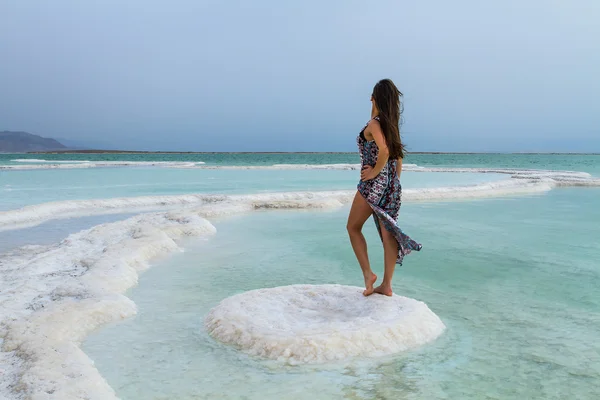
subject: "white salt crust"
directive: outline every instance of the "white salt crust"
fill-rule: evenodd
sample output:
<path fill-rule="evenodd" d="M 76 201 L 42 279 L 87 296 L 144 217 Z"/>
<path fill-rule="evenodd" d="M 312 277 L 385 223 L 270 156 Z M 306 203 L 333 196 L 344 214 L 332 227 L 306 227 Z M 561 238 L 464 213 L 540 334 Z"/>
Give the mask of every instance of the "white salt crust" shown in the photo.
<path fill-rule="evenodd" d="M 397 295 L 390 297 L 376 294 L 366 297 L 362 295 L 363 288 L 338 285 L 293 285 L 266 289 L 253 290 L 226 298 L 209 312 L 205 319 L 205 325 L 208 331 L 215 339 L 235 347 L 251 355 L 280 361 L 291 364 L 310 364 L 330 362 L 355 357 L 378 357 L 409 350 L 434 340 L 445 331 L 445 325 L 423 302 Z"/>

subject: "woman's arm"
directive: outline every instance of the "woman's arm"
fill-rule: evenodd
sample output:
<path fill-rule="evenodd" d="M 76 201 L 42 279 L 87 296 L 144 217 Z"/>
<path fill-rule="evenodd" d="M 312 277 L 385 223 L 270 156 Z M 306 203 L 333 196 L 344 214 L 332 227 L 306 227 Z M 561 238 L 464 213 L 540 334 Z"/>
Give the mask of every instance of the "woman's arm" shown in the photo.
<path fill-rule="evenodd" d="M 376 165 L 372 168 L 365 168 L 361 174 L 361 178 L 364 180 L 370 180 L 375 178 L 382 170 L 388 161 L 389 157 L 389 150 L 386 143 L 379 121 L 375 120 L 371 120 L 369 124 L 366 129 L 373 137 L 379 149 L 378 154 Z"/>

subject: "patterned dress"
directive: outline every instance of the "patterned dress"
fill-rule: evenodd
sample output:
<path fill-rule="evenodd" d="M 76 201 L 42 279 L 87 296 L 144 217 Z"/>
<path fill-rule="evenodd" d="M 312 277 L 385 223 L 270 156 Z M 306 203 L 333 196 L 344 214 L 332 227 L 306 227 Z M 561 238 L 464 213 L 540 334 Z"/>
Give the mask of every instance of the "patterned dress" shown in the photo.
<path fill-rule="evenodd" d="M 386 229 L 393 234 L 398 243 L 399 250 L 396 263 L 402 265 L 403 258 L 413 250 L 420 251 L 422 246 L 404 233 L 397 225 L 397 220 L 401 203 L 401 187 L 397 172 L 397 159 L 390 159 L 380 172 L 374 179 L 366 181 L 360 181 L 357 186 L 358 191 L 366 200 L 373 210 L 373 217 L 381 240 L 380 220 Z M 367 141 L 364 136 L 365 127 L 361 131 L 357 139 L 358 147 L 361 159 L 361 167 L 368 166 L 374 167 L 377 161 L 379 150 L 375 141 Z M 376 116 L 374 119 L 379 120 Z"/>

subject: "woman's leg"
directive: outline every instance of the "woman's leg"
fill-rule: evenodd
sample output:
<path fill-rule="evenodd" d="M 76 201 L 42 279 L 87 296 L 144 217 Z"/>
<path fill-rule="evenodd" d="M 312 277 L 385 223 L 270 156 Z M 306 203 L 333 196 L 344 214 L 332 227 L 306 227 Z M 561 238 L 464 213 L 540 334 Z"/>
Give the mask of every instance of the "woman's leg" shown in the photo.
<path fill-rule="evenodd" d="M 384 251 L 384 277 L 381 285 L 374 289 L 374 292 L 390 296 L 393 294 L 392 287 L 392 279 L 394 272 L 399 249 L 397 241 L 391 232 L 386 229 L 383 222 L 380 219 L 379 224 L 383 243 Z"/>
<path fill-rule="evenodd" d="M 360 193 L 357 191 L 352 204 L 347 223 L 347 229 L 352 247 L 362 270 L 366 288 L 363 294 L 367 296 L 373 293 L 373 286 L 378 277 L 372 272 L 368 258 L 367 245 L 366 241 L 362 232 L 362 228 L 365 222 L 372 214 L 372 209 Z"/>

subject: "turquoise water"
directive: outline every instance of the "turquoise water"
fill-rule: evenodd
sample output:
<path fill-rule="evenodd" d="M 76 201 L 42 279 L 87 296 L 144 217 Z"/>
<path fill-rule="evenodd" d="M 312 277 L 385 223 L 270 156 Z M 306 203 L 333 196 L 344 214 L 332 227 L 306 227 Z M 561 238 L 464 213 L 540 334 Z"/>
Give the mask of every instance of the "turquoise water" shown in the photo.
<path fill-rule="evenodd" d="M 148 167 L 129 167 L 127 168 L 101 168 L 54 170 L 0 171 L 0 210 L 6 210 L 38 203 L 65 200 L 164 195 L 176 195 L 192 193 L 221 193 L 230 194 L 295 191 L 350 190 L 355 188 L 359 178 L 359 172 L 354 170 L 223 170 L 179 169 Z M 481 182 L 507 179 L 506 175 L 450 173 L 404 172 L 402 178 L 405 187 L 419 188 L 470 184 Z"/>
<path fill-rule="evenodd" d="M 204 162 L 208 165 L 262 165 L 285 164 L 313 164 L 360 163 L 358 153 L 202 153 L 200 154 L 0 154 L 0 164 L 20 164 L 10 161 L 16 159 L 73 160 L 106 161 L 183 161 Z M 588 172 L 600 176 L 600 155 L 589 154 L 585 155 L 555 154 L 408 154 L 404 162 L 427 166 L 453 167 L 504 168 L 543 169 L 557 169 L 581 171 Z"/>
<path fill-rule="evenodd" d="M 402 207 L 401 218 L 403 228 L 425 245 L 422 252 L 409 255 L 393 280 L 397 293 L 425 301 L 449 328 L 439 340 L 416 351 L 371 362 L 353 362 L 339 366 L 313 367 L 286 367 L 245 356 L 211 339 L 203 329 L 203 316 L 223 298 L 251 289 L 299 283 L 334 283 L 361 285 L 360 271 L 350 249 L 344 228 L 348 209 L 332 212 L 264 212 L 213 221 L 219 232 L 211 239 L 188 243 L 186 252 L 167 259 L 143 275 L 138 286 L 128 294 L 140 306 L 138 316 L 94 333 L 83 347 L 122 399 L 282 398 L 419 399 L 594 399 L 600 391 L 600 298 L 597 293 L 600 281 L 597 202 L 600 189 L 561 189 L 539 196 L 454 203 L 409 204 Z M 382 254 L 375 230 L 369 222 L 365 228 L 373 265 L 381 274 Z"/>
<path fill-rule="evenodd" d="M 425 301 L 449 328 L 438 340 L 414 351 L 377 360 L 358 360 L 317 367 L 287 367 L 249 357 L 210 338 L 202 327 L 205 314 L 223 298 L 251 289 L 301 283 L 332 283 L 361 285 L 361 275 L 345 232 L 348 206 L 338 210 L 263 211 L 210 219 L 218 230 L 214 237 L 185 240 L 185 252 L 167 257 L 142 274 L 138 285 L 126 293 L 139 307 L 137 316 L 99 329 L 84 341 L 83 348 L 122 400 L 143 400 L 230 398 L 265 399 L 374 399 L 595 399 L 600 391 L 600 288 L 599 188 L 556 188 L 548 192 L 483 200 L 464 200 L 453 202 L 403 202 L 400 220 L 404 230 L 424 245 L 423 252 L 411 254 L 397 271 L 394 282 L 396 293 Z M 139 166 L 119 168 L 0 170 L 0 211 L 5 212 L 24 206 L 48 202 L 194 193 L 219 193 L 234 194 L 292 191 L 353 190 L 359 171 L 323 170 L 181 169 Z M 10 160 L 26 157 L 51 160 L 201 161 L 211 165 L 329 164 L 358 162 L 356 154 L 267 154 L 87 155 L 0 155 L 0 164 L 28 165 Z M 600 177 L 600 155 L 432 155 L 410 154 L 406 161 L 421 166 L 491 168 L 530 168 L 584 171 Z M 120 210 L 118 215 L 51 220 L 35 227 L 0 232 L 0 267 L 12 267 L 3 262 L 4 253 L 18 246 L 58 243 L 71 233 L 102 223 L 128 218 L 133 210 Z M 461 185 L 509 179 L 509 174 L 404 171 L 402 177 L 403 189 Z M 369 221 L 365 227 L 373 266 L 382 275 L 382 249 L 373 224 Z M 40 282 L 53 271 L 49 270 L 34 276 Z M 16 250 L 27 260 L 29 247 Z M 68 254 L 59 262 L 71 262 Z M 102 251 L 103 238 L 96 243 Z"/>

